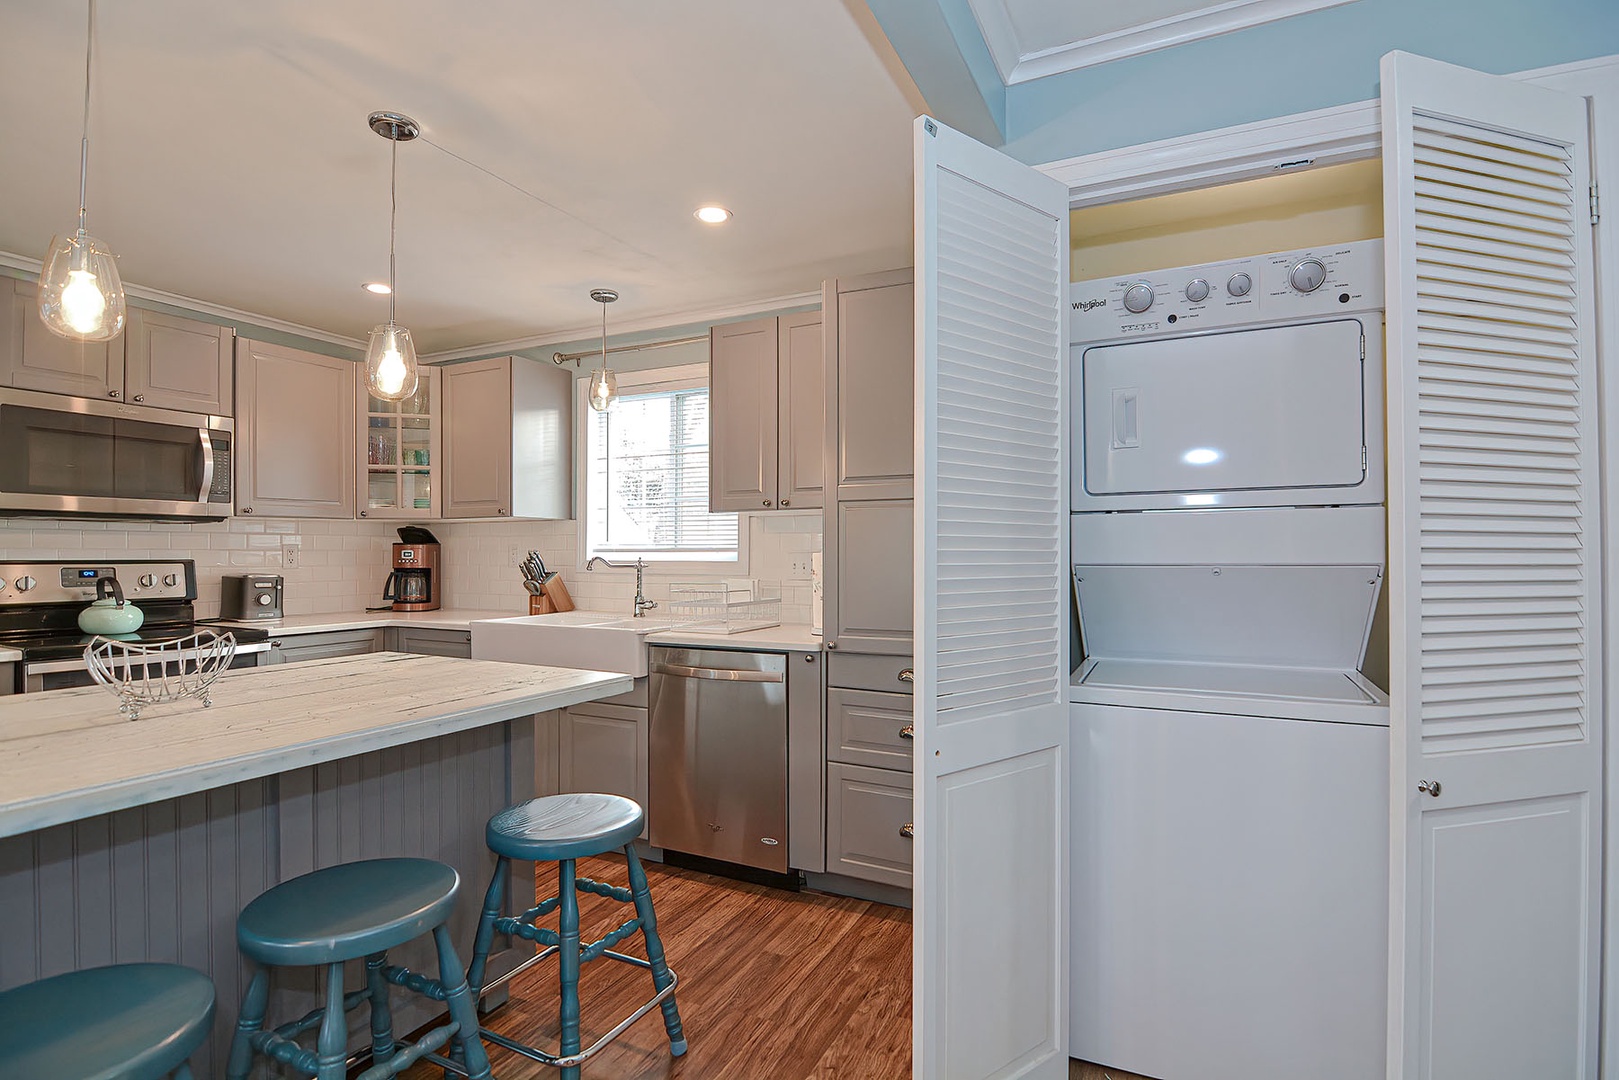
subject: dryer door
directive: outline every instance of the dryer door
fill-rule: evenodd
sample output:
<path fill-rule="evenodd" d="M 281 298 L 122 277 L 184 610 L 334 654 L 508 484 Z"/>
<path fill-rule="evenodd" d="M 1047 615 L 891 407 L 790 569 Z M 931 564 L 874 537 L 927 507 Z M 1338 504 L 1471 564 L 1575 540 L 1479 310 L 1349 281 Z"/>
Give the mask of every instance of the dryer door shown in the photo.
<path fill-rule="evenodd" d="M 1087 347 L 1081 354 L 1083 431 L 1074 472 L 1074 510 L 1378 502 L 1382 493 L 1382 476 L 1369 477 L 1366 450 L 1370 437 L 1381 443 L 1381 400 L 1368 401 L 1364 328 L 1360 318 Z"/>

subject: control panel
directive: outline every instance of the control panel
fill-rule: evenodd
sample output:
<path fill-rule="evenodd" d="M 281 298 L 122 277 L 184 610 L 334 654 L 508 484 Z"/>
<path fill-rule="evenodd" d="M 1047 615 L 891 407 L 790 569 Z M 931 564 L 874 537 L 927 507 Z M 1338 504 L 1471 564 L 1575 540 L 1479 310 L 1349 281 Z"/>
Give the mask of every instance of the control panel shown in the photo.
<path fill-rule="evenodd" d="M 1250 324 L 1381 309 L 1383 305 L 1383 241 L 1370 240 L 1329 247 L 1297 250 L 1076 283 L 1070 286 L 1070 341 L 1075 343 L 1192 332 Z"/>
<path fill-rule="evenodd" d="M 127 600 L 175 600 L 182 601 L 195 599 L 195 580 L 190 561 L 143 562 L 99 561 L 73 562 L 20 562 L 0 563 L 0 606 L 33 606 L 56 603 L 87 603 L 95 599 L 98 580 L 108 578 L 115 579 Z"/>

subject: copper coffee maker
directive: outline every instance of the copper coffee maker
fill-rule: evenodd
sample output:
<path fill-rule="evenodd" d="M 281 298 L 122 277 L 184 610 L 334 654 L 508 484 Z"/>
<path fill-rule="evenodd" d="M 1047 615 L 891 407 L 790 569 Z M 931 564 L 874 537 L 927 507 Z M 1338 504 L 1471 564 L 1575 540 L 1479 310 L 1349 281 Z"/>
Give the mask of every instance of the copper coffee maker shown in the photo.
<path fill-rule="evenodd" d="M 406 526 L 399 529 L 401 541 L 392 545 L 392 569 L 385 586 L 383 599 L 390 602 L 393 611 L 423 611 L 440 609 L 442 600 L 442 577 L 440 569 L 440 546 L 430 531 L 418 527 Z"/>

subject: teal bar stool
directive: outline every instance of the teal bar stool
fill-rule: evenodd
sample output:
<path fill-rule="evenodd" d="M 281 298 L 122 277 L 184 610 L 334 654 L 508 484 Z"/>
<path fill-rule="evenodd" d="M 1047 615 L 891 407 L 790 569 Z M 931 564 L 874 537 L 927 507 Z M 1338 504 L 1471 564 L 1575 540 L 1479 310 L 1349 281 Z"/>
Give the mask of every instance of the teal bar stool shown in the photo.
<path fill-rule="evenodd" d="M 318 1080 L 343 1080 L 346 1074 L 348 1012 L 369 1000 L 373 1064 L 359 1075 L 359 1080 L 385 1080 L 424 1058 L 452 1072 L 482 1080 L 493 1076 L 480 1038 L 474 1003 L 446 928 L 459 885 L 458 873 L 448 865 L 425 859 L 399 858 L 353 862 L 321 869 L 281 883 L 254 899 L 240 914 L 236 931 L 240 950 L 259 965 L 245 993 L 227 1067 L 228 1080 L 246 1080 L 256 1053 Z M 325 1004 L 302 1018 L 269 1031 L 263 1030 L 269 987 L 269 967 L 326 966 Z M 388 997 L 390 984 L 402 986 L 447 1004 L 451 1021 L 428 1032 L 415 1045 L 395 1042 Z M 438 980 L 387 963 L 387 950 L 429 933 L 433 935 L 440 971 Z M 366 987 L 344 994 L 343 962 L 365 958 Z M 296 1038 L 318 1028 L 315 1050 L 304 1049 Z M 453 1039 L 454 1062 L 435 1054 Z"/>
<path fill-rule="evenodd" d="M 564 1080 L 578 1080 L 580 1065 L 656 1006 L 661 1006 L 672 1055 L 681 1056 L 688 1049 L 674 995 L 678 978 L 666 963 L 646 876 L 632 845 L 643 829 L 644 811 L 631 799 L 606 794 L 572 794 L 539 798 L 508 808 L 493 816 L 486 826 L 486 842 L 498 858 L 479 924 L 467 979 L 475 996 L 482 995 L 487 959 L 496 933 L 520 937 L 545 946 L 531 963 L 559 953 L 561 991 L 559 1051 L 554 1055 L 485 1029 L 484 1038 L 538 1062 L 561 1068 Z M 650 970 L 655 995 L 587 1049 L 581 1050 L 578 984 L 581 964 L 604 956 Z M 514 918 L 501 915 L 511 859 L 559 863 L 559 893 Z M 636 915 L 598 940 L 581 946 L 577 892 L 583 891 L 634 905 Z M 578 877 L 576 859 L 621 850 L 627 859 L 629 890 Z M 647 960 L 613 951 L 612 947 L 639 930 L 644 938 Z M 559 931 L 534 925 L 536 920 L 560 909 Z"/>
<path fill-rule="evenodd" d="M 188 1059 L 207 1037 L 215 1013 L 215 989 L 208 977 L 194 970 L 170 964 L 138 963 L 79 970 L 17 987 L 0 994 L 0 1075 L 58 1080 L 191 1080 Z"/>

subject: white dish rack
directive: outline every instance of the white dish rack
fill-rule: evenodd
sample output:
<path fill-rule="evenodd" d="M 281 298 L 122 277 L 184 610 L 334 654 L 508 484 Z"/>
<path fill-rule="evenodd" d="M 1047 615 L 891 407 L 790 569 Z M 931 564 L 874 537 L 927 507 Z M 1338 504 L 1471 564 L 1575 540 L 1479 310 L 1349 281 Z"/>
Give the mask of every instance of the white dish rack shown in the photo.
<path fill-rule="evenodd" d="M 675 582 L 670 585 L 669 611 L 687 628 L 730 634 L 778 626 L 781 620 L 781 582 L 757 579 L 723 579 L 697 582 Z"/>

